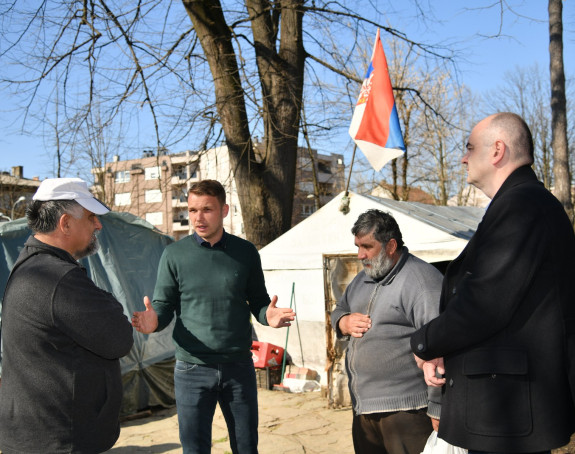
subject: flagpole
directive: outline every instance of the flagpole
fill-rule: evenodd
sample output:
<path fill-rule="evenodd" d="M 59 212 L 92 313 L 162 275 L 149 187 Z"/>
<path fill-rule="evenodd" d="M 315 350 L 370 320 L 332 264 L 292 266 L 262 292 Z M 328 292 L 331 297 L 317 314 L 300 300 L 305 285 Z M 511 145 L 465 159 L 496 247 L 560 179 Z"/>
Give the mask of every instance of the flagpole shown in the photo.
<path fill-rule="evenodd" d="M 351 176 L 357 147 L 357 144 L 354 144 L 353 152 L 352 153 L 352 157 L 349 170 L 348 177 L 346 184 L 345 193 L 343 197 L 340 205 L 339 210 L 345 214 L 349 213 L 350 209 L 349 208 L 349 188 Z"/>
<path fill-rule="evenodd" d="M 349 193 L 349 187 L 354 160 L 357 147 L 357 144 L 354 144 L 354 145 L 350 167 L 347 182 L 346 184 L 345 195 L 347 197 Z"/>

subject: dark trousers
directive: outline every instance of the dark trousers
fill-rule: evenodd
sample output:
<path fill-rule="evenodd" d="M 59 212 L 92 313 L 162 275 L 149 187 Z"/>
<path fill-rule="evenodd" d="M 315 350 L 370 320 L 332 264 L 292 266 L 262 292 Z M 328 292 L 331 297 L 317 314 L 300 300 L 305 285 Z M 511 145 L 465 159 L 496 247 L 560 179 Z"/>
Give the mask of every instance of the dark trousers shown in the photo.
<path fill-rule="evenodd" d="M 352 434 L 355 454 L 418 454 L 422 452 L 429 437 L 433 430 L 431 420 L 426 414 L 427 409 L 359 415 L 353 415 Z"/>
<path fill-rule="evenodd" d="M 217 403 L 219 404 L 226 422 L 229 434 L 230 446 L 233 454 L 257 454 L 258 434 L 258 419 L 257 386 L 255 370 L 251 357 L 246 361 L 230 363 L 207 365 L 192 364 L 176 360 L 174 379 L 180 438 L 183 454 L 210 454 L 212 441 L 212 423 Z"/>

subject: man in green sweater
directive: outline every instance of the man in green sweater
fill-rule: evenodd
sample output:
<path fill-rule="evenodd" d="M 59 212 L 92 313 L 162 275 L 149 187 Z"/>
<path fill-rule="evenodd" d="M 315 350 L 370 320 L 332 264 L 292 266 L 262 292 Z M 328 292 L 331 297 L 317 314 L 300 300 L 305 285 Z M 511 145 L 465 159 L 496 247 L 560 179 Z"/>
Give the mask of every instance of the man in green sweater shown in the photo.
<path fill-rule="evenodd" d="M 224 231 L 223 222 L 229 211 L 223 186 L 215 180 L 203 180 L 190 187 L 188 200 L 189 218 L 195 233 L 167 247 L 161 258 L 152 304 L 147 296 L 143 299 L 147 310 L 133 313 L 132 323 L 135 329 L 146 334 L 164 329 L 176 315 L 173 337 L 176 348 L 176 362 L 174 378 L 180 437 L 184 453 L 207 454 L 211 452 L 211 430 L 216 404 L 219 404 L 226 421 L 233 453 L 249 454 L 257 452 L 258 430 L 257 384 L 251 352 L 252 337 L 251 314 L 262 324 L 278 328 L 289 326 L 296 314 L 290 309 L 276 307 L 277 295 L 270 301 L 265 285 L 259 254 L 253 244 Z"/>

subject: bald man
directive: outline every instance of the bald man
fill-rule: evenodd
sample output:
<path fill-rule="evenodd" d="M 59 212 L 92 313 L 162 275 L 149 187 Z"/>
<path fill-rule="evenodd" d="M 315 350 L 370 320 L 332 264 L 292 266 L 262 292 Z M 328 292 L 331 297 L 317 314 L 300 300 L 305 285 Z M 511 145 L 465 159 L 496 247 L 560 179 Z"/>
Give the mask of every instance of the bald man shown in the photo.
<path fill-rule="evenodd" d="M 417 331 L 411 338 L 412 349 L 429 385 L 444 386 L 439 436 L 454 445 L 469 449 L 470 454 L 479 452 L 520 453 L 546 452 L 567 444 L 575 428 L 575 410 L 571 390 L 575 381 L 572 367 L 575 325 L 575 237 L 572 226 L 561 204 L 537 179 L 531 167 L 533 160 L 533 140 L 528 127 L 521 117 L 511 113 L 497 113 L 479 122 L 470 135 L 462 162 L 467 168 L 467 181 L 482 191 L 492 200 L 475 234 L 459 257 L 451 263 L 444 278 L 440 306 L 440 315 Z"/>

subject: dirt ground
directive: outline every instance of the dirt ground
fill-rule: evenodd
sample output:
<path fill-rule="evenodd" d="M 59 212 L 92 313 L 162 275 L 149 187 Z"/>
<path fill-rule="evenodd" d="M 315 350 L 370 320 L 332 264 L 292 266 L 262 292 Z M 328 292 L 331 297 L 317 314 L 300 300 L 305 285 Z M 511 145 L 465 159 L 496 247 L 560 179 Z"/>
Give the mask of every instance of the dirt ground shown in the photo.
<path fill-rule="evenodd" d="M 351 409 L 336 410 L 327 408 L 327 399 L 318 392 L 292 393 L 259 389 L 259 454 L 353 454 L 351 431 L 352 414 Z M 155 411 L 151 416 L 122 423 L 121 435 L 115 446 L 108 452 L 113 454 L 152 453 L 156 454 L 181 453 L 181 447 L 179 442 L 177 417 L 175 409 Z M 213 441 L 212 453 L 217 454 L 231 453 L 226 426 L 222 415 L 218 407 L 214 420 L 212 437 Z"/>
<path fill-rule="evenodd" d="M 259 447 L 260 454 L 353 454 L 351 434 L 352 413 L 350 408 L 337 410 L 327 408 L 327 399 L 319 392 L 291 393 L 259 389 L 259 414 L 260 418 L 259 431 L 260 438 Z M 146 418 L 123 422 L 120 438 L 114 447 L 108 452 L 112 454 L 128 454 L 137 453 L 170 454 L 181 453 L 176 412 L 174 409 L 156 411 Z M 218 407 L 214 420 L 212 454 L 224 454 L 231 453 L 224 419 Z M 575 454 L 575 436 L 570 444 L 560 449 L 554 450 L 552 454 Z"/>

